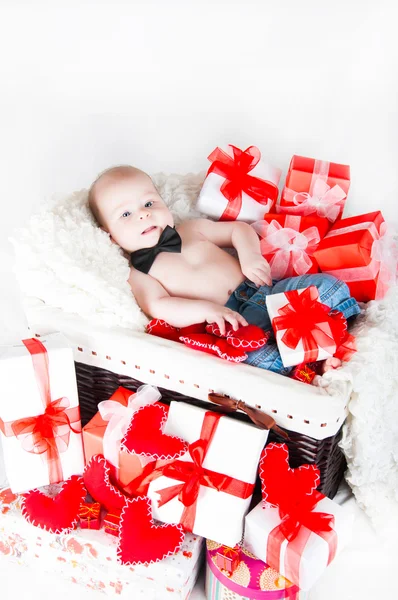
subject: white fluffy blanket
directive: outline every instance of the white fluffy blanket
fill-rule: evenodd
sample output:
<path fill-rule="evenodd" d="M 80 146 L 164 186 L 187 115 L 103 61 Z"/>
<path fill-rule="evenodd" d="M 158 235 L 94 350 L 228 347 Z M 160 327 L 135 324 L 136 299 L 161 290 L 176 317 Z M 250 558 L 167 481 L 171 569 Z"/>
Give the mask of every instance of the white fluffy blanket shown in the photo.
<path fill-rule="evenodd" d="M 87 192 L 83 190 L 44 206 L 38 214 L 32 217 L 27 227 L 15 233 L 13 239 L 16 256 L 16 274 L 24 294 L 42 299 L 45 303 L 111 327 L 120 326 L 143 330 L 147 320 L 135 302 L 127 282 L 129 267 L 117 247 L 110 242 L 108 235 L 96 227 L 86 204 Z M 352 376 L 354 394 L 349 407 L 350 413 L 344 429 L 343 446 L 348 462 L 347 478 L 358 500 L 378 528 L 387 528 L 389 518 L 395 517 L 398 524 L 398 377 L 398 289 L 394 288 L 382 302 L 372 302 L 355 326 L 359 350 L 351 362 L 344 366 L 342 376 Z M 160 193 L 173 212 L 176 221 L 196 216 L 193 207 L 205 174 L 178 176 L 161 174 L 153 177 Z"/>

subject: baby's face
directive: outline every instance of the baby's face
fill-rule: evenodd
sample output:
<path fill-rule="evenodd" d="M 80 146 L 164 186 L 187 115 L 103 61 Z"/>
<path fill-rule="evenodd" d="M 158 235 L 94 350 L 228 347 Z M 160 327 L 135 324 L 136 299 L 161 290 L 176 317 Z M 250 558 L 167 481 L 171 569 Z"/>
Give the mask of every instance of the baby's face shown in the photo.
<path fill-rule="evenodd" d="M 126 251 L 130 253 L 143 248 L 147 248 L 156 245 L 162 232 L 167 225 L 174 226 L 173 217 L 156 190 L 149 176 L 143 173 L 134 173 L 116 180 L 112 179 L 103 183 L 98 191 L 96 204 L 104 229 L 108 231 L 115 242 Z"/>

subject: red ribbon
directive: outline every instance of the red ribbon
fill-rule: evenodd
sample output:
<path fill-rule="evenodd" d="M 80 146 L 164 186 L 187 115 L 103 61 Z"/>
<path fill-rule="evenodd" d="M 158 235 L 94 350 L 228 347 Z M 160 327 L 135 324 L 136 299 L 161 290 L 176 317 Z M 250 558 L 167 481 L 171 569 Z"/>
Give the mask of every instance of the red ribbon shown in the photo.
<path fill-rule="evenodd" d="M 318 301 L 319 296 L 316 286 L 310 286 L 300 294 L 295 290 L 284 292 L 289 303 L 278 310 L 280 315 L 271 320 L 275 330 L 286 330 L 280 340 L 289 348 L 295 349 L 301 340 L 303 345 L 304 353 L 304 358 L 302 362 L 310 362 L 317 361 L 319 348 L 325 349 L 333 356 L 338 345 L 345 338 L 347 326 L 344 316 L 338 311 L 331 311 L 330 307 Z"/>
<path fill-rule="evenodd" d="M 207 174 L 211 173 L 215 173 L 225 178 L 220 190 L 228 202 L 227 206 L 219 220 L 222 221 L 231 221 L 236 220 L 240 212 L 242 204 L 242 192 L 247 194 L 260 204 L 267 205 L 268 199 L 276 200 L 278 193 L 278 187 L 270 181 L 266 181 L 248 174 L 258 163 L 261 157 L 261 153 L 257 147 L 251 146 L 244 151 L 230 144 L 233 152 L 233 159 L 221 149 L 217 148 L 210 154 L 208 158 L 212 163 Z"/>
<path fill-rule="evenodd" d="M 129 494 L 139 495 L 152 480 L 156 479 L 162 475 L 183 482 L 157 491 L 160 497 L 159 508 L 177 496 L 180 502 L 184 505 L 184 509 L 180 521 L 186 531 L 192 532 L 195 520 L 197 501 L 201 486 L 209 487 L 235 496 L 244 499 L 248 498 L 253 494 L 254 485 L 214 471 L 204 468 L 203 463 L 218 425 L 220 418 L 224 415 L 207 411 L 203 421 L 200 438 L 188 446 L 188 450 L 193 462 L 177 460 L 158 468 L 153 467 L 154 463 L 149 463 L 144 469 L 142 474 L 131 482 L 126 489 Z"/>
<path fill-rule="evenodd" d="M 5 424 L 0 418 L 0 429 L 5 436 L 15 436 L 22 442 L 22 446 L 25 451 L 35 454 L 40 454 L 44 456 L 47 463 L 49 475 L 49 483 L 54 483 L 64 480 L 63 473 L 59 454 L 66 451 L 69 445 L 70 431 L 77 433 L 81 432 L 80 423 L 80 414 L 79 407 L 69 408 L 70 403 L 67 398 L 60 398 L 51 402 L 50 382 L 48 369 L 49 363 L 46 347 L 38 340 L 34 339 L 21 340 L 31 355 L 32 361 L 37 383 L 45 410 L 43 414 L 32 417 L 23 418 Z M 78 423 L 78 427 L 74 429 L 71 423 Z"/>

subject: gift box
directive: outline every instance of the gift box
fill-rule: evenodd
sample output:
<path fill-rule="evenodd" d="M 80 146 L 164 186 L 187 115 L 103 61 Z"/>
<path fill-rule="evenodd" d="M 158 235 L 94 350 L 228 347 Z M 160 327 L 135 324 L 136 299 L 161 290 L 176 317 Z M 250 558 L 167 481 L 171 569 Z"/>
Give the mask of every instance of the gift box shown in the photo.
<path fill-rule="evenodd" d="M 315 377 L 316 371 L 311 368 L 305 364 L 300 364 L 293 368 L 292 372 L 290 373 L 290 377 L 296 380 L 300 381 L 304 383 L 311 384 Z"/>
<path fill-rule="evenodd" d="M 240 561 L 240 550 L 238 546 L 235 546 L 234 549 L 224 545 L 220 546 L 216 553 L 215 562 L 218 568 L 222 570 L 226 571 L 231 574 L 235 571 Z"/>
<path fill-rule="evenodd" d="M 79 524 L 82 529 L 92 529 L 97 530 L 101 528 L 101 507 L 99 503 L 95 502 L 91 503 L 83 502 L 80 507 L 79 514 Z"/>
<path fill-rule="evenodd" d="M 245 525 L 244 546 L 251 552 L 304 591 L 309 590 L 328 566 L 350 541 L 352 533 L 353 517 L 352 511 L 337 504 L 317 491 L 316 487 L 319 482 L 319 469 L 314 465 L 304 465 L 293 470 L 289 467 L 287 446 L 283 444 L 270 444 L 264 451 L 260 466 L 263 500 L 246 516 Z"/>
<path fill-rule="evenodd" d="M 185 530 L 216 540 L 225 545 L 232 547 L 241 540 L 244 516 L 248 510 L 255 482 L 259 457 L 267 439 L 268 431 L 223 415 L 180 402 L 171 402 L 167 423 L 164 430 L 166 434 L 184 438 L 189 444 L 188 451 L 182 457 L 159 469 L 154 478 L 149 484 L 148 495 L 153 501 L 153 518 L 168 523 L 181 523 Z"/>
<path fill-rule="evenodd" d="M 272 214 L 265 214 L 262 220 L 251 224 L 260 237 L 260 247 L 262 255 L 270 264 L 272 279 L 279 280 L 289 277 L 319 272 L 319 267 L 313 255 L 320 241 L 326 234 L 330 227 L 328 219 L 316 216 L 303 217 L 298 215 Z"/>
<path fill-rule="evenodd" d="M 278 196 L 278 186 L 281 170 L 273 167 L 262 158 L 258 148 L 251 146 L 244 151 L 231 145 L 221 148 L 217 148 L 207 157 L 212 163 L 208 171 L 196 205 L 197 210 L 216 220 L 225 221 L 241 220 L 249 223 L 261 219 L 264 213 L 270 211 L 275 204 Z"/>
<path fill-rule="evenodd" d="M 290 598 L 292 600 L 303 600 L 304 596 L 299 594 L 299 589 L 264 562 L 258 559 L 250 552 L 244 548 L 239 549 L 237 565 L 233 572 L 223 569 L 218 563 L 218 555 L 220 551 L 220 545 L 207 539 L 206 562 L 206 600 L 229 600 L 233 598 L 244 600 L 256 599 L 273 600 Z"/>
<path fill-rule="evenodd" d="M 1 347 L 0 372 L 2 384 L 2 394 L 0 400 L 0 427 L 6 472 L 10 487 L 15 492 L 27 491 L 40 486 L 65 480 L 74 474 L 82 474 L 84 467 L 84 463 L 79 406 L 73 355 L 65 337 L 60 334 L 53 334 L 40 339 L 27 339 L 18 344 Z"/>
<path fill-rule="evenodd" d="M 396 282 L 397 258 L 397 247 L 392 235 L 387 229 L 381 211 L 376 211 L 371 213 L 343 219 L 335 223 L 328 233 L 318 246 L 314 255 L 322 271 L 333 275 L 346 282 L 350 290 L 351 295 L 360 301 L 366 302 L 370 300 L 382 298 L 390 286 Z"/>
<path fill-rule="evenodd" d="M 293 366 L 309 362 L 327 359 L 334 355 L 347 335 L 347 323 L 342 313 L 332 310 L 320 302 L 318 290 L 314 285 L 304 289 L 294 290 L 282 293 L 267 295 L 266 303 L 282 361 L 285 367 Z"/>
<path fill-rule="evenodd" d="M 349 190 L 350 182 L 350 166 L 294 155 L 292 158 L 286 178 L 285 186 L 282 192 L 280 204 L 277 208 L 277 212 L 307 216 L 311 214 L 315 214 L 321 217 L 325 217 L 332 222 L 341 217 L 343 213 L 345 200 Z"/>
<path fill-rule="evenodd" d="M 120 536 L 119 535 L 119 530 L 121 514 L 121 511 L 114 509 L 106 513 L 103 520 L 104 531 L 116 537 Z"/>
<path fill-rule="evenodd" d="M 20 507 L 21 499 L 7 490 L 0 490 L 0 571 L 7 568 L 8 560 L 32 568 L 41 573 L 49 572 L 58 574 L 62 578 L 113 597 L 130 598 L 137 600 L 186 600 L 194 587 L 202 561 L 203 551 L 203 541 L 200 537 L 187 534 L 180 550 L 175 554 L 153 564 L 129 566 L 120 564 L 117 560 L 118 537 L 106 534 L 104 530 L 77 529 L 69 533 L 55 535 L 31 525 L 23 518 Z"/>
<path fill-rule="evenodd" d="M 141 392 L 140 396 L 123 387 L 119 387 L 114 393 L 109 400 L 99 404 L 99 411 L 83 429 L 83 437 L 84 449 L 86 464 L 95 455 L 104 455 L 110 464 L 110 479 L 121 488 L 129 493 L 129 483 L 141 474 L 146 464 L 155 458 L 141 456 L 127 451 L 122 444 L 123 438 L 131 422 L 133 416 L 144 404 Z M 148 405 L 160 397 L 158 391 L 150 386 L 143 386 L 147 391 L 149 400 Z M 155 404 L 161 406 L 166 416 L 169 407 L 156 401 Z M 158 466 L 167 461 L 159 461 Z"/>

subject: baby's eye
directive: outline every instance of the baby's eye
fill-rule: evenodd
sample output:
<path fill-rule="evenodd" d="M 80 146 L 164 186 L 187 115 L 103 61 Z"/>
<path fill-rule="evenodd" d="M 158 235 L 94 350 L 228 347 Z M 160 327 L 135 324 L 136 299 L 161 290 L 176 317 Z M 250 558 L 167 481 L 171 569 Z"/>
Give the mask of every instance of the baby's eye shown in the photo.
<path fill-rule="evenodd" d="M 146 202 L 144 206 L 146 207 L 144 208 L 148 208 L 152 206 L 153 205 L 153 201 L 149 201 L 147 202 Z"/>
<path fill-rule="evenodd" d="M 125 211 L 122 215 L 122 218 L 128 218 L 126 217 L 130 216 L 131 213 L 129 211 Z"/>

